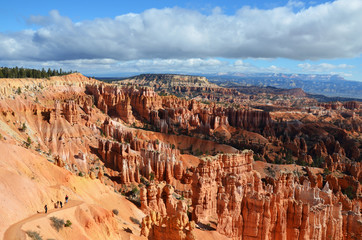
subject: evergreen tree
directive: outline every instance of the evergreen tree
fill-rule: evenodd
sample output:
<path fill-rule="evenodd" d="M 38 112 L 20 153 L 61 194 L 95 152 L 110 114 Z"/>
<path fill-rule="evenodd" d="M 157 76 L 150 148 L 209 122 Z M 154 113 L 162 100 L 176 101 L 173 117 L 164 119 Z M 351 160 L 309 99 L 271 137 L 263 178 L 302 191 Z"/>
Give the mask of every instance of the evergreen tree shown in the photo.
<path fill-rule="evenodd" d="M 47 74 L 44 68 L 42 68 L 41 73 L 41 78 L 43 78 L 47 77 Z"/>
<path fill-rule="evenodd" d="M 20 68 L 19 71 L 19 78 L 25 78 L 26 76 L 26 74 L 24 68 Z"/>
<path fill-rule="evenodd" d="M 72 71 L 66 72 L 64 72 L 60 67 L 59 71 L 55 69 L 51 70 L 50 68 L 46 71 L 43 67 L 41 70 L 33 69 L 29 69 L 21 67 L 22 68 L 16 67 L 11 68 L 5 67 L 0 67 L 0 78 L 45 78 L 53 76 L 66 75 L 72 73 Z"/>

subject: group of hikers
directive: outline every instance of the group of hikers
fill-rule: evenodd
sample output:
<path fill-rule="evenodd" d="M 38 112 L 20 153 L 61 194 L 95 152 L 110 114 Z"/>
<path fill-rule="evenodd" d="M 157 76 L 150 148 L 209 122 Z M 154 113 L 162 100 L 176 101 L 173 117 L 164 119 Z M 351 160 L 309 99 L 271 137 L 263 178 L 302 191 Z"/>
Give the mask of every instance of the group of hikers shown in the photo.
<path fill-rule="evenodd" d="M 58 202 L 54 203 L 54 208 L 59 208 L 59 205 L 62 209 L 63 205 L 63 202 L 61 201 L 56 201 Z M 44 207 L 45 213 L 47 213 L 48 209 L 47 203 Z M 67 203 L 69 198 L 68 199 L 68 195 L 66 195 L 65 198 L 65 203 Z"/>

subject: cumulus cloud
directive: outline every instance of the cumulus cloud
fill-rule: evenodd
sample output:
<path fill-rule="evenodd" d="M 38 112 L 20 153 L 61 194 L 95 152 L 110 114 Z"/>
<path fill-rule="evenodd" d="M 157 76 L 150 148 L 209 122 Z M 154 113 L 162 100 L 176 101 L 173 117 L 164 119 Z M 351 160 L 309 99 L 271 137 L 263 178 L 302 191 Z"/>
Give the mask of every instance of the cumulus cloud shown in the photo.
<path fill-rule="evenodd" d="M 362 52 L 362 1 L 358 0 L 338 0 L 306 8 L 299 1 L 291 1 L 285 6 L 265 10 L 256 8 L 244 7 L 238 10 L 235 15 L 225 15 L 219 8 L 215 8 L 212 14 L 206 15 L 199 12 L 180 8 L 150 9 L 138 14 L 132 13 L 118 16 L 114 18 L 100 18 L 88 21 L 74 22 L 67 17 L 63 16 L 56 10 L 50 12 L 48 16 L 31 16 L 28 20 L 28 24 L 35 24 L 38 28 L 9 33 L 0 33 L 0 60 L 55 61 L 60 61 L 84 59 L 113 59 L 119 61 L 131 61 L 139 59 L 211 59 L 219 57 L 228 58 L 284 58 L 301 60 L 312 59 L 346 58 L 359 56 Z M 192 60 L 189 64 L 201 64 Z"/>

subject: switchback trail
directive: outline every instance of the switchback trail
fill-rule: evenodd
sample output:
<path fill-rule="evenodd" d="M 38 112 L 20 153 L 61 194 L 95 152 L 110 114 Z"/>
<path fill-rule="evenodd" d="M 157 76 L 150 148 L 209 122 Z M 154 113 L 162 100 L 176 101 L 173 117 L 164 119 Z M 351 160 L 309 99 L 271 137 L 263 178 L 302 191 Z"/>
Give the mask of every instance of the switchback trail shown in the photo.
<path fill-rule="evenodd" d="M 22 234 L 21 228 L 25 223 L 33 221 L 37 219 L 44 218 L 48 216 L 49 214 L 67 209 L 69 208 L 76 207 L 84 203 L 83 201 L 73 200 L 69 200 L 67 204 L 63 204 L 63 208 L 55 208 L 50 210 L 49 209 L 47 214 L 43 213 L 38 213 L 31 216 L 16 223 L 12 225 L 5 231 L 3 240 L 18 240 L 22 239 Z"/>

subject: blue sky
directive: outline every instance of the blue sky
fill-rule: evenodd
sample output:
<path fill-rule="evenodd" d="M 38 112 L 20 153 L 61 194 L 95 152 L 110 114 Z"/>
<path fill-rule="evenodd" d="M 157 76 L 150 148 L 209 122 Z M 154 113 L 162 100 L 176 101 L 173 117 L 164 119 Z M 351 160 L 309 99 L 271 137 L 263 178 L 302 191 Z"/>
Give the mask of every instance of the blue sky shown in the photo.
<path fill-rule="evenodd" d="M 168 72 L 195 74 L 255 72 L 296 73 L 319 74 L 338 74 L 348 79 L 362 81 L 362 8 L 362 0 L 312 1 L 270 1 L 266 0 L 220 1 L 180 1 L 176 0 L 136 1 L 15 1 L 4 1 L 0 7 L 0 66 L 19 66 L 39 68 L 59 68 L 77 70 L 85 74 L 100 76 L 123 76 L 129 74 L 147 72 Z"/>

